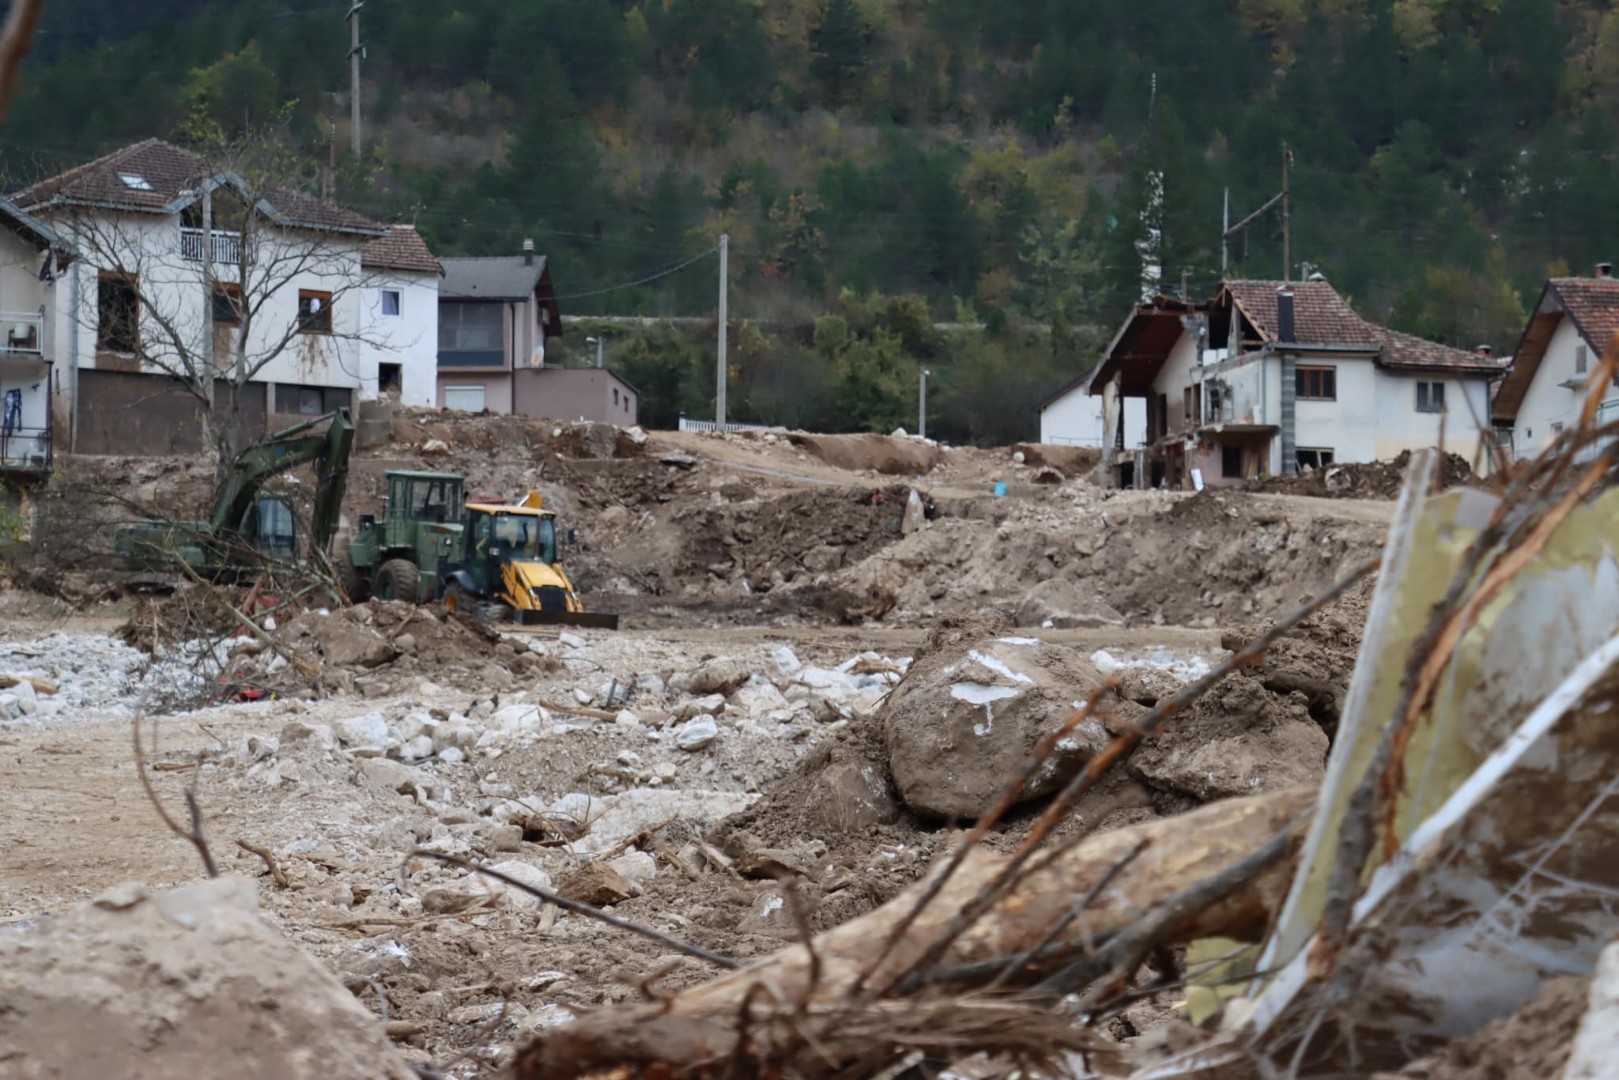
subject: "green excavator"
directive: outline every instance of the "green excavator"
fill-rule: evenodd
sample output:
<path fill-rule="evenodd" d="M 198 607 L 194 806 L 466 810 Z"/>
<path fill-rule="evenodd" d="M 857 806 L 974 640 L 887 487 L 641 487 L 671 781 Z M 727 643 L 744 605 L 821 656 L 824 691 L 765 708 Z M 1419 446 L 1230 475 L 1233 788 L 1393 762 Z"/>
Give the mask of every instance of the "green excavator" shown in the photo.
<path fill-rule="evenodd" d="M 198 577 L 218 583 L 232 583 L 248 578 L 277 563 L 292 564 L 317 552 L 326 557 L 339 523 L 355 429 L 346 409 L 316 417 L 276 432 L 238 454 L 217 491 L 211 516 L 207 521 L 150 522 L 121 526 L 114 535 L 116 566 L 140 581 L 150 574 L 171 582 L 177 560 Z M 263 491 L 267 482 L 279 474 L 306 464 L 315 466 L 316 480 L 309 537 L 301 544 L 294 511 L 286 499 Z"/>

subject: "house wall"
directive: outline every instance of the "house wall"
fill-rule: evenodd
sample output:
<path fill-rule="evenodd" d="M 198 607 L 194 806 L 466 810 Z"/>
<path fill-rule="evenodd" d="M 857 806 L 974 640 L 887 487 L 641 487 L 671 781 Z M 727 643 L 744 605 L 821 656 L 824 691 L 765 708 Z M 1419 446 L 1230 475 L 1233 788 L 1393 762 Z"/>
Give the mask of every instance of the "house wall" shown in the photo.
<path fill-rule="evenodd" d="M 638 423 L 638 395 L 626 384 L 604 369 L 566 369 L 554 367 L 518 373 L 516 411 L 525 415 L 561 420 L 583 419 L 629 427 Z"/>
<path fill-rule="evenodd" d="M 1584 389 L 1571 389 L 1560 384 L 1572 380 L 1585 381 L 1590 371 L 1599 361 L 1599 351 L 1587 347 L 1587 373 L 1576 374 L 1576 354 L 1578 346 L 1586 344 L 1569 318 L 1564 317 L 1553 334 L 1541 362 L 1518 410 L 1513 432 L 1513 453 L 1519 459 L 1533 457 L 1539 454 L 1555 435 L 1553 424 L 1574 425 L 1584 402 Z M 1605 392 L 1603 403 L 1619 401 L 1619 390 L 1610 385 Z"/>
<path fill-rule="evenodd" d="M 1085 446 L 1101 448 L 1111 433 L 1104 431 L 1102 396 L 1089 394 L 1084 385 L 1074 388 L 1040 411 L 1040 442 L 1045 443 Z M 1146 412 L 1145 399 L 1128 398 L 1124 400 L 1125 444 L 1128 448 L 1144 444 L 1146 429 Z"/>
<path fill-rule="evenodd" d="M 433 406 L 437 397 L 438 302 L 439 277 L 435 274 L 419 274 L 388 270 L 370 270 L 371 279 L 359 297 L 362 326 L 361 398 L 378 397 L 379 365 L 396 364 L 401 366 L 400 403 L 412 406 Z M 386 289 L 400 292 L 399 316 L 382 315 L 382 294 Z"/>
<path fill-rule="evenodd" d="M 1336 399 L 1325 401 L 1299 398 L 1295 403 L 1294 445 L 1298 449 L 1332 450 L 1334 462 L 1367 462 L 1377 459 L 1377 444 L 1384 419 L 1380 413 L 1380 373 L 1371 359 L 1365 356 L 1320 355 L 1300 354 L 1295 362 L 1299 367 L 1330 368 L 1335 372 Z"/>
<path fill-rule="evenodd" d="M 1192 421 L 1185 411 L 1184 389 L 1200 381 L 1202 369 L 1198 363 L 1199 353 L 1197 340 L 1193 335 L 1183 332 L 1171 350 L 1153 385 L 1153 393 L 1166 396 L 1167 412 L 1167 431 L 1171 433 L 1188 431 Z"/>
<path fill-rule="evenodd" d="M 1405 451 L 1440 446 L 1441 426 L 1444 432 L 1442 450 L 1473 460 L 1478 450 L 1480 430 L 1490 431 L 1487 380 L 1480 378 L 1466 379 L 1432 373 L 1380 370 L 1378 374 L 1376 438 L 1372 458 L 1359 460 L 1390 460 Z M 1428 413 L 1416 411 L 1418 381 L 1444 383 L 1445 413 Z"/>
<path fill-rule="evenodd" d="M 77 453 L 103 455 L 162 455 L 198 453 L 205 447 L 201 404 L 164 375 L 88 369 L 80 371 Z M 240 403 L 247 437 L 257 440 L 265 433 L 266 386 L 252 383 L 243 390 Z M 223 408 L 215 407 L 216 416 L 222 415 Z"/>

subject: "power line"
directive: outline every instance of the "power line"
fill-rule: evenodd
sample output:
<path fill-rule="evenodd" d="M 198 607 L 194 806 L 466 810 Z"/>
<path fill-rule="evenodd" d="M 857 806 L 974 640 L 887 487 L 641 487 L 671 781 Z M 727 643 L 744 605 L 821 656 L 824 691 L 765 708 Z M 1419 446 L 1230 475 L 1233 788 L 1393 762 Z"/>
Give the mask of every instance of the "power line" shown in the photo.
<path fill-rule="evenodd" d="M 713 248 L 692 257 L 680 263 L 634 281 L 606 288 L 554 297 L 556 301 L 579 299 L 598 296 L 640 286 L 670 275 L 717 253 Z"/>

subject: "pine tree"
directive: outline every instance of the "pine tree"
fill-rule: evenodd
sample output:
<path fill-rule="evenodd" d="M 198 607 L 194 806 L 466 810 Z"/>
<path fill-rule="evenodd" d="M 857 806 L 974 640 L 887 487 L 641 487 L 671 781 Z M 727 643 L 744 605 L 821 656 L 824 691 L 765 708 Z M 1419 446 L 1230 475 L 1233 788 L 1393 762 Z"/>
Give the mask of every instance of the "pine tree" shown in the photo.
<path fill-rule="evenodd" d="M 828 0 L 820 26 L 815 33 L 811 72 L 836 102 L 843 102 L 861 70 L 868 63 L 869 35 L 854 0 Z"/>

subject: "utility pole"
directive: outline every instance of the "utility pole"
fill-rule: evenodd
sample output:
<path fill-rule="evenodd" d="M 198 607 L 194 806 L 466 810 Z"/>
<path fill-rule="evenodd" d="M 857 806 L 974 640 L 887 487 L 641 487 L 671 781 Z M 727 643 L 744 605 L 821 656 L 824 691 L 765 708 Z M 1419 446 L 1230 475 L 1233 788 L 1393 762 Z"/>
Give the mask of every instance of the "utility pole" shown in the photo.
<path fill-rule="evenodd" d="M 361 153 L 361 129 L 360 66 L 362 51 L 360 35 L 359 14 L 364 5 L 364 0 L 354 0 L 346 16 L 351 28 L 351 48 L 349 53 L 351 72 L 351 105 L 352 151 L 357 158 Z"/>
<path fill-rule="evenodd" d="M 723 432 L 726 418 L 728 287 L 728 257 L 729 239 L 728 234 L 722 234 L 719 240 L 718 341 L 716 375 L 716 429 Z"/>
<path fill-rule="evenodd" d="M 1230 194 L 1229 185 L 1224 190 L 1224 198 L 1222 220 L 1222 257 L 1221 268 L 1222 280 L 1225 277 L 1228 265 L 1228 255 L 1230 228 Z"/>
<path fill-rule="evenodd" d="M 1282 175 L 1281 208 L 1283 243 L 1283 272 L 1282 279 L 1284 283 L 1290 281 L 1290 215 L 1289 176 L 1292 157 L 1291 152 L 1285 141 L 1282 150 Z"/>
<path fill-rule="evenodd" d="M 603 358 L 604 336 L 599 335 L 586 338 L 586 344 L 594 344 L 596 348 L 596 368 L 600 370 L 603 366 Z"/>
<path fill-rule="evenodd" d="M 923 368 L 920 373 L 919 408 L 918 433 L 920 438 L 926 439 L 927 389 L 927 385 L 930 374 L 929 369 Z"/>

